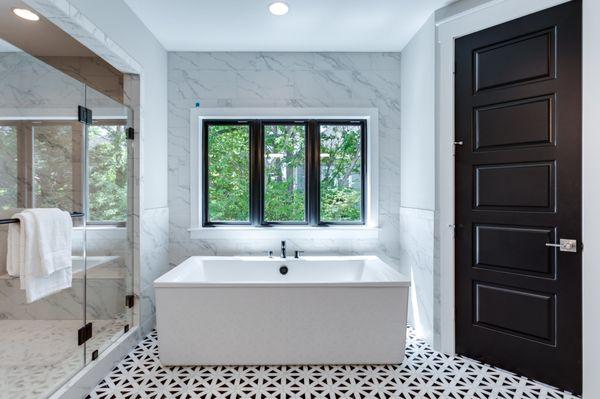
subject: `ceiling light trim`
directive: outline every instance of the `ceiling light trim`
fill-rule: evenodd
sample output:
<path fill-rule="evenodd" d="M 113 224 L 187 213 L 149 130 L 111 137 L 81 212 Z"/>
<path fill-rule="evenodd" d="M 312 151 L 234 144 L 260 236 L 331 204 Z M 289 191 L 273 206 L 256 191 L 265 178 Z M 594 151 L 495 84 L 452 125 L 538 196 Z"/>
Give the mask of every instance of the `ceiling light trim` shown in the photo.
<path fill-rule="evenodd" d="M 36 22 L 34 21 L 39 21 L 40 17 L 35 13 L 32 11 L 28 9 L 20 8 L 14 8 L 12 12 L 20 18 L 29 21 Z"/>
<path fill-rule="evenodd" d="M 288 13 L 289 11 L 289 7 L 286 2 L 279 1 L 275 1 L 277 2 L 274 2 L 269 5 L 269 9 L 270 13 L 276 16 L 282 16 Z"/>

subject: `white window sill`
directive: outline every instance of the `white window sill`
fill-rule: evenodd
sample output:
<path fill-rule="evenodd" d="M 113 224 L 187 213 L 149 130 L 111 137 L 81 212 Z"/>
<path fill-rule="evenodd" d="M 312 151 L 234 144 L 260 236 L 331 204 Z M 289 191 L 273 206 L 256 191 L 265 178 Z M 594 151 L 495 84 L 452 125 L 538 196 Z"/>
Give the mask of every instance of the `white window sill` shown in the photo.
<path fill-rule="evenodd" d="M 219 227 L 193 228 L 188 229 L 192 239 L 285 239 L 378 239 L 379 235 L 379 228 L 367 226 L 331 226 L 325 227 L 293 226 L 260 227 L 242 226 L 217 226 Z"/>
<path fill-rule="evenodd" d="M 126 226 L 112 225 L 88 225 L 90 224 L 86 225 L 85 230 L 89 231 L 92 230 L 127 230 Z M 84 230 L 83 226 L 79 226 L 72 228 L 75 230 Z"/>

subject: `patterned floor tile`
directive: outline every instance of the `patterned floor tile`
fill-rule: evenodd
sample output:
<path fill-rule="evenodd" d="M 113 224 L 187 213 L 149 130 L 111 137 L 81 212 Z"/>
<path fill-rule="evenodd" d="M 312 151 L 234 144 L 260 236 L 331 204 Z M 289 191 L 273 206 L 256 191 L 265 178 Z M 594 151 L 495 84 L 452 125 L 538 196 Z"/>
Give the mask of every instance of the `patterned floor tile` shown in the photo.
<path fill-rule="evenodd" d="M 458 356 L 448 356 L 432 349 L 408 329 L 405 361 L 398 365 L 379 365 L 263 366 L 163 367 L 158 358 L 157 332 L 150 333 L 89 395 L 89 399 L 152 398 L 224 398 L 276 398 L 281 399 L 336 398 L 361 399 L 365 398 L 432 399 L 575 399 L 573 395 L 473 360 Z"/>

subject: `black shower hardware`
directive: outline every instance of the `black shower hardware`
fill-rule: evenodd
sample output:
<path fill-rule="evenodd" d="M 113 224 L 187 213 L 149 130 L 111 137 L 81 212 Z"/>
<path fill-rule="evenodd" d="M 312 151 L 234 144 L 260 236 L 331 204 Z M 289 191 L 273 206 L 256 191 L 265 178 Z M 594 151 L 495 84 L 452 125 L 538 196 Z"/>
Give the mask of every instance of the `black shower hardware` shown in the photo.
<path fill-rule="evenodd" d="M 305 253 L 305 251 L 299 250 L 295 250 L 294 254 L 294 258 L 297 259 L 299 259 L 301 255 Z"/>
<path fill-rule="evenodd" d="M 0 225 L 4 224 L 19 223 L 19 219 L 18 218 L 14 218 L 12 219 L 0 219 Z M 72 218 L 76 218 L 83 217 L 84 215 L 84 213 L 78 212 L 73 212 L 70 214 Z"/>
<path fill-rule="evenodd" d="M 281 266 L 279 269 L 280 274 L 285 275 L 287 274 L 289 270 L 287 266 L 283 265 L 285 266 Z"/>
<path fill-rule="evenodd" d="M 285 259 L 286 257 L 286 241 L 284 240 L 282 241 L 281 242 L 281 258 Z"/>

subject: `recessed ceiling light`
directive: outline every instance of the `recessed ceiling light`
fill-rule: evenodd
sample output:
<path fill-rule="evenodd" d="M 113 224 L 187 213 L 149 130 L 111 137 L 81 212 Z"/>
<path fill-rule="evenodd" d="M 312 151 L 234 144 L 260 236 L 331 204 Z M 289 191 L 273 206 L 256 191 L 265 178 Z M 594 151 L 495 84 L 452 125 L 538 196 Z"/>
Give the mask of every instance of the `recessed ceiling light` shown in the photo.
<path fill-rule="evenodd" d="M 284 2 L 277 1 L 269 5 L 269 11 L 274 15 L 279 16 L 287 14 L 289 10 L 289 9 L 288 5 Z"/>
<path fill-rule="evenodd" d="M 16 15 L 23 19 L 31 21 L 37 21 L 40 19 L 39 16 L 30 10 L 26 9 L 18 8 L 13 9 L 13 11 Z"/>

